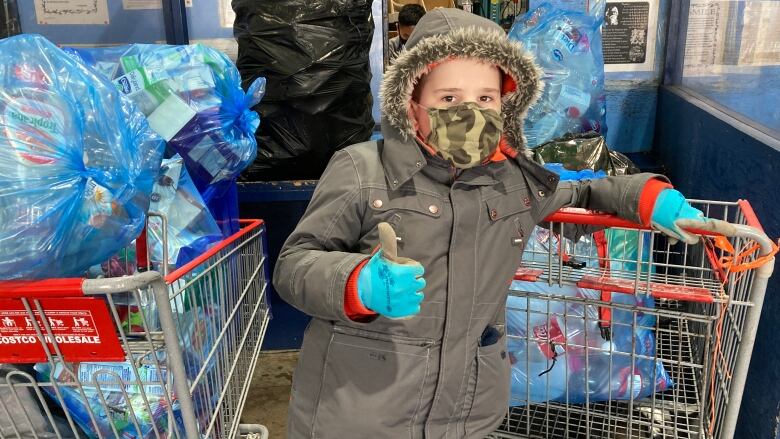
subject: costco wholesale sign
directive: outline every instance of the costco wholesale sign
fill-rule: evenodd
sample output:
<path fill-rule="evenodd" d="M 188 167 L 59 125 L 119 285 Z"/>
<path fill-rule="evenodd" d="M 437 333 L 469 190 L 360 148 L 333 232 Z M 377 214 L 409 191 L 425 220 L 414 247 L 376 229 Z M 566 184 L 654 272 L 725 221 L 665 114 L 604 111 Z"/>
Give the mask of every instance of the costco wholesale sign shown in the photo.
<path fill-rule="evenodd" d="M 46 353 L 36 331 L 36 325 L 42 334 L 50 352 L 54 353 L 54 346 L 56 342 L 66 361 L 124 361 L 124 354 L 104 302 L 96 298 L 68 298 L 66 299 L 41 299 L 40 304 L 44 314 L 39 313 L 34 304 L 30 302 L 31 313 L 27 311 L 21 300 L 0 300 L 0 362 L 15 363 L 24 363 L 46 361 Z M 51 330 L 51 335 L 45 330 L 44 318 Z"/>

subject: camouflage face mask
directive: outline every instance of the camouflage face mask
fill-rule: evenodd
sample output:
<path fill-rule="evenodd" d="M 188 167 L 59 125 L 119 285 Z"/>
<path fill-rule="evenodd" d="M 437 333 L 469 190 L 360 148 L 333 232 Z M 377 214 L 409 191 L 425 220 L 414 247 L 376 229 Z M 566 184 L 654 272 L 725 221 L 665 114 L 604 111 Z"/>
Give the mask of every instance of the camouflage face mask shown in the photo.
<path fill-rule="evenodd" d="M 439 154 L 456 168 L 465 169 L 476 166 L 483 162 L 495 152 L 504 127 L 504 123 L 497 111 L 479 107 L 475 102 L 468 102 L 447 108 L 426 108 L 431 131 L 425 141 L 437 150 Z"/>
<path fill-rule="evenodd" d="M 493 154 L 497 147 L 503 130 L 503 120 L 497 111 L 490 109 L 483 109 L 473 102 L 469 102 L 442 109 L 431 108 L 427 109 L 431 131 L 426 140 L 429 145 L 436 148 L 443 158 L 449 161 L 454 167 L 464 169 L 473 167 L 480 164 Z"/>

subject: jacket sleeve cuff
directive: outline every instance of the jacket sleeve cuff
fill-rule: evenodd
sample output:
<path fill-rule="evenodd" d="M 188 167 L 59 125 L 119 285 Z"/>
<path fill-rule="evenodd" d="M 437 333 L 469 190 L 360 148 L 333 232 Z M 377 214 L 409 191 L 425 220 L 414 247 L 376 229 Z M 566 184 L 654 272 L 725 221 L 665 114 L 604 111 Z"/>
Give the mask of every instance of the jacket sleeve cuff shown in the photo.
<path fill-rule="evenodd" d="M 641 222 L 645 226 L 649 226 L 651 221 L 652 215 L 655 205 L 655 203 L 661 191 L 673 187 L 672 185 L 659 179 L 654 178 L 647 181 L 640 195 L 638 210 Z"/>
<path fill-rule="evenodd" d="M 345 315 L 354 321 L 363 321 L 369 318 L 376 316 L 377 314 L 365 307 L 360 299 L 357 286 L 359 274 L 362 268 L 368 263 L 369 259 L 366 259 L 357 266 L 355 268 L 349 276 L 345 289 L 344 306 Z"/>

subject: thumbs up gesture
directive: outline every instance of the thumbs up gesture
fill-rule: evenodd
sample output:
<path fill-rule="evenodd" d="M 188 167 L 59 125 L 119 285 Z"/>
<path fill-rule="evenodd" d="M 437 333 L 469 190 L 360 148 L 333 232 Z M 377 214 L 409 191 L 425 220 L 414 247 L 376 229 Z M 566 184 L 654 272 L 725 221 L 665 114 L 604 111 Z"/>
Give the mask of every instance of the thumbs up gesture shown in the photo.
<path fill-rule="evenodd" d="M 424 297 L 422 291 L 425 287 L 426 283 L 423 277 L 424 269 L 420 263 L 414 260 L 398 256 L 396 234 L 392 227 L 385 222 L 378 225 L 379 232 L 380 248 L 358 274 L 358 294 L 364 306 L 379 314 L 389 318 L 409 318 L 419 313 L 421 303 Z"/>

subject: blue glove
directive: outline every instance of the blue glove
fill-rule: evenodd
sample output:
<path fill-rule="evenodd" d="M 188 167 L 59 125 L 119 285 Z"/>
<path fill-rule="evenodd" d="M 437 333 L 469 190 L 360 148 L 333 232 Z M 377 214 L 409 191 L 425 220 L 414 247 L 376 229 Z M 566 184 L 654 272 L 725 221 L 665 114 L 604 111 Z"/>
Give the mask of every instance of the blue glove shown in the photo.
<path fill-rule="evenodd" d="M 381 315 L 391 318 L 408 318 L 420 312 L 420 305 L 424 297 L 421 291 L 425 287 L 426 283 L 422 277 L 424 273 L 424 268 L 419 262 L 406 258 L 398 258 L 397 253 L 397 247 L 395 233 L 388 224 L 383 223 L 379 226 L 381 249 L 373 255 L 369 261 L 360 271 L 357 285 L 359 297 L 365 307 Z"/>
<path fill-rule="evenodd" d="M 664 189 L 657 197 L 651 218 L 651 224 L 653 228 L 672 238 L 674 244 L 677 240 L 681 240 L 689 244 L 695 244 L 699 242 L 698 236 L 689 233 L 683 230 L 681 226 L 690 227 L 699 222 L 705 223 L 707 219 L 700 210 L 693 208 L 679 191 L 672 189 Z"/>

